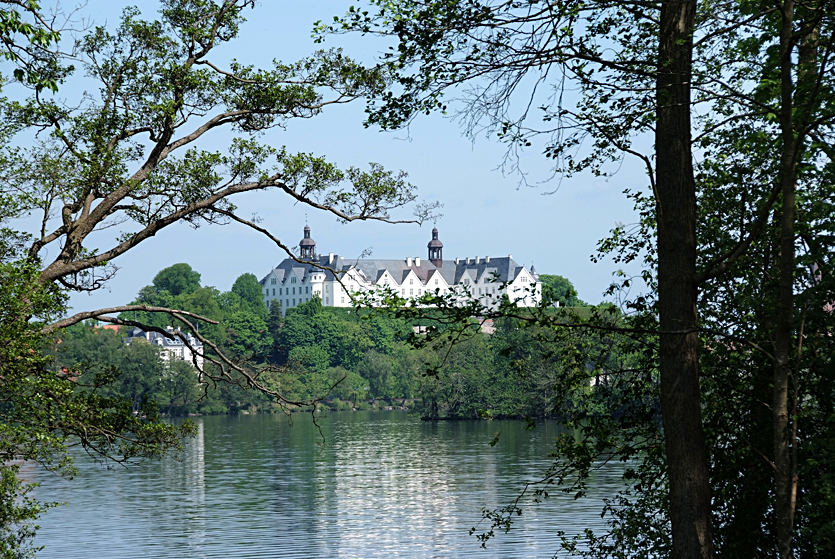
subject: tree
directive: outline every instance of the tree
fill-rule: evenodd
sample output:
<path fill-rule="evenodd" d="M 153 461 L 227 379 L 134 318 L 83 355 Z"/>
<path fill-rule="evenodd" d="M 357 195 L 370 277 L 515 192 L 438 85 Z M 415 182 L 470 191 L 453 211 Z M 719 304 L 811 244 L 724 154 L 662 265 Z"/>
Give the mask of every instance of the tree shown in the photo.
<path fill-rule="evenodd" d="M 602 163 L 626 152 L 636 154 L 646 163 L 656 197 L 658 309 L 661 329 L 660 344 L 661 395 L 671 492 L 670 503 L 675 557 L 682 558 L 713 556 L 708 467 L 701 421 L 696 304 L 696 202 L 690 134 L 693 33 L 697 3 L 691 0 L 671 0 L 658 5 L 627 7 L 600 1 L 579 6 L 534 2 L 523 4 L 512 2 L 379 2 L 377 14 L 353 11 L 333 28 L 392 34 L 400 41 L 385 61 L 405 90 L 400 96 L 384 95 L 382 107 L 372 109 L 370 121 L 387 126 L 399 126 L 419 112 L 445 107 L 440 99 L 445 89 L 482 77 L 488 77 L 485 87 L 474 86 L 468 119 L 474 125 L 486 117 L 488 129 L 495 130 L 515 144 L 530 145 L 524 115 L 514 122 L 507 114 L 513 94 L 529 70 L 541 83 L 552 69 L 579 82 L 583 96 L 575 110 L 562 105 L 544 108 L 545 121 L 555 120 L 554 141 L 545 148 L 548 156 L 563 159 L 558 168 L 571 173 L 587 169 L 600 173 Z M 630 148 L 631 138 L 639 132 L 655 131 L 655 160 Z M 586 137 L 593 138 L 595 153 L 575 160 L 571 152 Z M 575 26 L 589 29 L 585 34 L 574 34 Z"/>
<path fill-rule="evenodd" d="M 183 220 L 193 224 L 237 222 L 270 235 L 256 224 L 236 215 L 228 197 L 246 191 L 273 189 L 346 221 L 371 218 L 392 221 L 388 213 L 415 200 L 414 188 L 405 181 L 405 175 L 388 172 L 376 165 L 369 174 L 352 167 L 345 172 L 321 158 L 257 144 L 253 136 L 293 118 L 311 118 L 329 105 L 348 102 L 380 89 L 385 84 L 378 72 L 361 67 L 336 51 L 322 51 L 296 64 L 275 63 L 272 69 L 260 70 L 233 62 L 226 71 L 211 58 L 217 46 L 236 38 L 250 1 L 166 0 L 159 21 L 144 21 L 136 9 L 127 9 L 115 33 L 97 26 L 80 43 L 79 52 L 88 73 L 101 83 L 100 98 L 86 97 L 77 110 L 69 110 L 40 95 L 8 103 L 8 113 L 19 128 L 35 127 L 50 131 L 43 141 L 24 153 L 7 148 L 3 163 L 9 187 L 26 194 L 15 199 L 17 215 L 38 212 L 46 217 L 46 227 L 29 245 L 27 258 L 36 262 L 47 247 L 61 244 L 56 258 L 42 266 L 40 280 L 73 289 L 99 289 L 114 272 L 113 260 L 172 224 Z M 174 267 L 156 280 L 155 289 L 176 297 L 196 294 L 197 277 L 184 267 Z M 244 135 L 232 141 L 227 155 L 200 149 L 197 143 L 217 128 L 233 128 Z M 99 247 L 91 244 L 90 234 L 100 225 L 116 220 L 132 222 L 135 230 Z M 108 312 L 150 311 L 139 304 L 79 313 L 50 327 L 49 331 L 88 318 L 109 319 Z M 224 374 L 236 368 L 230 361 L 210 356 Z M 48 218 L 57 206 L 63 219 L 53 227 Z M 176 316 L 189 328 L 194 317 Z M 418 220 L 430 210 L 420 206 Z M 249 384 L 257 385 L 254 375 L 248 374 Z M 113 318 L 118 324 L 130 321 Z"/>
<path fill-rule="evenodd" d="M 164 291 L 175 297 L 184 294 L 189 294 L 201 287 L 200 274 L 195 271 L 187 264 L 183 263 L 179 263 L 171 266 L 159 272 L 153 279 L 153 286 L 158 294 Z"/>
<path fill-rule="evenodd" d="M 91 453 L 112 461 L 123 462 L 138 458 L 160 456 L 179 447 L 180 439 L 193 431 L 190 423 L 177 427 L 162 423 L 157 409 L 143 402 L 133 406 L 125 399 L 102 393 L 100 382 L 80 383 L 81 371 L 73 367 L 54 368 L 51 356 L 43 350 L 50 340 L 43 335 L 43 328 L 65 310 L 63 294 L 54 284 L 40 284 L 38 268 L 25 262 L 0 261 L 0 360 L 2 404 L 0 408 L 0 458 L 4 464 L 0 469 L 3 483 L 0 507 L 4 512 L 2 523 L 2 550 L 7 556 L 16 557 L 24 553 L 34 532 L 27 528 L 47 506 L 35 504 L 26 494 L 29 490 L 12 479 L 18 470 L 12 461 L 20 460 L 35 461 L 49 470 L 70 476 L 76 471 L 66 449 L 69 444 L 81 445 Z M 113 375 L 102 374 L 99 379 L 113 380 Z"/>
<path fill-rule="evenodd" d="M 336 50 L 320 51 L 297 63 L 276 62 L 268 70 L 216 59 L 217 48 L 237 38 L 252 0 L 162 0 L 159 21 L 143 20 L 137 8 L 127 8 L 115 30 L 96 26 L 80 38 L 70 58 L 50 48 L 57 37 L 44 21 L 35 2 L 1 2 L 0 29 L 5 57 L 14 61 L 25 92 L 0 100 L 4 124 L 0 140 L 0 275 L 0 339 L 3 416 L 2 460 L 36 460 L 54 469 L 71 472 L 66 452 L 67 440 L 78 440 L 88 450 L 119 461 L 163 454 L 191 430 L 161 423 L 157 409 L 148 403 L 101 396 L 98 385 L 82 386 L 74 382 L 81 371 L 53 371 L 43 348 L 65 328 L 91 318 L 118 324 L 138 325 L 172 336 L 159 326 L 112 315 L 137 312 L 164 314 L 158 325 L 178 320 L 206 344 L 207 375 L 261 389 L 281 401 L 281 394 L 259 384 L 257 373 L 224 355 L 217 343 L 205 336 L 218 321 L 166 305 L 182 297 L 212 313 L 218 302 L 209 288 L 194 288 L 200 278 L 182 266 L 161 277 L 143 297 L 164 296 L 165 306 L 145 303 L 84 311 L 66 317 L 66 291 L 90 291 L 102 288 L 116 272 L 114 262 L 167 227 L 184 222 L 194 226 L 235 222 L 266 234 L 282 249 L 285 245 L 254 222 L 238 216 L 229 198 L 240 193 L 269 189 L 346 221 L 373 219 L 395 222 L 389 213 L 416 200 L 415 190 L 403 173 L 392 173 L 375 164 L 369 173 L 353 167 L 342 170 L 322 157 L 259 144 L 257 136 L 292 119 L 317 117 L 327 106 L 349 102 L 381 89 L 386 82 L 377 70 L 364 68 Z M 57 98 L 44 92 L 76 79 L 97 81 L 75 100 Z M 200 143 L 213 132 L 225 129 L 238 134 L 223 153 L 203 149 Z M 428 205 L 415 210 L 418 222 L 432 211 Z M 14 226 L 36 222 L 32 231 L 19 231 Z M 20 13 L 35 18 L 32 24 L 22 23 Z M 210 325 L 198 331 L 195 321 Z"/>
<path fill-rule="evenodd" d="M 262 314 L 266 317 L 267 310 L 265 305 L 261 286 L 254 274 L 246 273 L 237 278 L 232 287 L 231 292 L 239 296 L 246 306 Z"/>
<path fill-rule="evenodd" d="M 142 406 L 151 402 L 156 403 L 158 396 L 162 390 L 165 370 L 158 347 L 150 344 L 142 337 L 133 341 L 127 350 L 123 352 L 118 364 L 119 375 L 117 381 L 119 394 L 129 402 L 134 413 L 138 413 Z"/>
<path fill-rule="evenodd" d="M 272 340 L 269 335 L 266 322 L 257 314 L 238 311 L 221 320 L 221 324 L 226 330 L 228 338 L 227 346 L 233 355 L 240 357 L 260 356 L 266 353 L 272 345 Z"/>
<path fill-rule="evenodd" d="M 788 410 L 799 395 L 792 395 L 789 379 L 801 373 L 789 360 L 788 347 L 801 347 L 796 292 L 797 186 L 799 168 L 824 168 L 831 159 L 831 23 L 833 14 L 827 4 L 704 3 L 674 0 L 653 4 L 474 1 L 453 2 L 373 2 L 377 12 L 354 10 L 319 31 L 379 33 L 395 37 L 399 43 L 382 60 L 403 90 L 398 94 L 384 94 L 370 109 L 369 121 L 388 127 L 401 125 L 422 112 L 447 108 L 443 96 L 462 85 L 458 115 L 471 133 L 486 129 L 508 142 L 510 157 L 544 136 L 544 153 L 555 160 L 555 171 L 568 175 L 585 170 L 605 174 L 604 163 L 628 155 L 636 156 L 646 165 L 652 198 L 630 192 L 642 212 L 642 222 L 632 230 L 620 227 L 601 246 L 627 260 L 646 255 L 646 280 L 656 293 L 633 301 L 635 310 L 659 315 L 660 324 L 644 323 L 659 332 L 660 397 L 664 427 L 665 475 L 669 475 L 673 552 L 676 557 L 713 556 L 708 462 L 701 416 L 699 314 L 709 302 L 699 299 L 699 289 L 711 291 L 718 277 L 726 281 L 763 232 L 769 216 L 776 211 L 782 220 L 781 243 L 774 247 L 780 259 L 777 316 L 761 325 L 775 342 L 772 417 L 776 546 L 781 557 L 791 557 L 794 505 L 797 490 L 795 421 Z M 747 147 L 727 140 L 737 131 L 752 128 L 770 138 L 771 177 L 759 195 L 735 200 L 744 208 L 737 237 L 730 244 L 697 237 L 700 202 L 712 184 L 695 182 L 692 147 L 696 145 L 708 159 Z M 753 338 L 736 338 L 735 325 L 726 323 L 705 343 L 733 343 L 762 348 Z M 634 139 L 644 134 L 654 137 L 654 148 L 646 153 L 635 147 Z M 541 107 L 543 125 L 537 125 L 530 107 Z M 717 219 L 727 226 L 736 212 L 726 212 Z M 576 86 L 577 95 L 564 95 L 568 83 Z"/>
<path fill-rule="evenodd" d="M 560 306 L 583 306 L 587 305 L 577 297 L 577 293 L 572 283 L 568 279 L 558 275 L 539 274 L 539 279 L 542 283 L 542 293 L 543 299 L 547 300 L 549 304 L 557 304 Z"/>

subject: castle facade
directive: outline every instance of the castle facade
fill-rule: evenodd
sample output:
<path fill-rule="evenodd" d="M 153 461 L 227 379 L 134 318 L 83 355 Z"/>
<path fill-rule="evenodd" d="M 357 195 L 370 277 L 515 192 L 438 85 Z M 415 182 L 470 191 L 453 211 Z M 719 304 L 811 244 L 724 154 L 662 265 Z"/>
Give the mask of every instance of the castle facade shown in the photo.
<path fill-rule="evenodd" d="M 315 297 L 320 298 L 322 305 L 332 307 L 353 307 L 350 294 L 389 289 L 406 299 L 415 299 L 427 293 L 444 295 L 453 294 L 463 303 L 475 298 L 488 307 L 497 305 L 505 294 L 517 306 L 528 307 L 537 305 L 541 299 L 541 284 L 533 266 L 529 270 L 514 260 L 512 256 L 443 259 L 443 243 L 439 240 L 437 228 L 433 228 L 426 259 L 411 256 L 404 259 L 349 259 L 330 252 L 326 255 L 317 253 L 315 241 L 310 236 L 310 228 L 305 225 L 303 238 L 299 244 L 301 262 L 288 257 L 274 268 L 260 281 L 267 306 L 280 305 L 283 312 Z"/>

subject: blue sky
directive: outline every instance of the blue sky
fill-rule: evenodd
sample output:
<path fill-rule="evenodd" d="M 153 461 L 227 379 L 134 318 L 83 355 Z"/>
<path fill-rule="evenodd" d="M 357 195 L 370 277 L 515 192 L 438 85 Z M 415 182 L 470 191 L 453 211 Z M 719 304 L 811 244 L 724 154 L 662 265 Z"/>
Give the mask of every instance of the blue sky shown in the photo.
<path fill-rule="evenodd" d="M 343 167 L 379 163 L 391 170 L 404 169 L 424 200 L 443 202 L 443 217 L 437 221 L 445 258 L 512 255 L 527 267 L 534 263 L 538 272 L 564 275 L 574 283 L 582 299 L 599 303 L 617 267 L 608 260 L 595 265 L 589 260 L 598 242 L 617 223 L 630 223 L 637 220 L 622 190 L 643 188 L 646 182 L 641 167 L 628 160 L 610 180 L 584 176 L 544 184 L 537 188 L 519 187 L 519 176 L 498 171 L 505 147 L 492 138 L 479 137 L 474 141 L 464 136 L 458 124 L 438 115 L 419 118 L 408 132 L 386 132 L 362 127 L 364 105 L 357 103 L 328 109 L 321 116 L 267 132 L 260 140 L 278 147 L 322 155 Z M 226 291 L 241 273 L 252 272 L 260 279 L 285 256 L 268 239 L 237 225 L 191 228 L 183 225 L 172 227 L 113 262 L 121 269 L 105 290 L 92 294 L 74 294 L 70 303 L 77 311 L 127 303 L 161 268 L 185 261 L 202 274 L 203 283 Z M 292 247 L 299 243 L 306 218 L 319 252 L 356 257 L 369 247 L 378 258 L 425 257 L 433 223 L 418 226 L 371 223 L 338 224 L 333 217 L 290 202 L 277 192 L 247 194 L 234 200 L 244 217 L 257 213 L 272 232 Z M 290 63 L 318 48 L 310 37 L 313 22 L 344 13 L 351 2 L 333 0 L 308 2 L 265 0 L 248 14 L 240 39 L 220 50 L 219 63 L 234 58 L 254 65 L 269 65 L 273 57 Z M 137 4 L 148 19 L 155 16 L 158 3 L 89 0 L 80 13 L 98 24 L 116 25 L 122 7 Z M 386 45 L 377 38 L 353 36 L 329 38 L 324 47 L 341 46 L 349 56 L 368 61 Z M 548 177 L 549 165 L 538 148 L 524 155 L 523 162 L 532 182 Z M 231 136 L 221 133 L 209 138 L 200 147 L 222 150 Z M 71 89 L 60 92 L 72 96 Z"/>

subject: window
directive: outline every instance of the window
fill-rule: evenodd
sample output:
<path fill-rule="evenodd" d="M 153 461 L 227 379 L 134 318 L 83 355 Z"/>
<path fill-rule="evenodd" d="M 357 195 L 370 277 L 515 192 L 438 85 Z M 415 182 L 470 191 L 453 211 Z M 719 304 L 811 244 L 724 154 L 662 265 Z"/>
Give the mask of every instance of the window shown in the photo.
<path fill-rule="evenodd" d="M 285 306 L 288 306 L 288 308 L 290 303 L 289 299 L 286 299 L 285 302 Z"/>
<path fill-rule="evenodd" d="M 294 294 L 295 296 L 296 290 L 294 286 L 292 289 L 292 294 Z"/>
<path fill-rule="evenodd" d="M 296 283 L 296 278 L 295 276 L 291 278 L 291 283 Z"/>
<path fill-rule="evenodd" d="M 414 284 L 413 283 L 413 279 L 410 278 L 410 285 Z"/>
<path fill-rule="evenodd" d="M 401 296 L 404 296 L 405 298 L 405 289 L 401 289 Z"/>
<path fill-rule="evenodd" d="M 310 288 L 309 287 L 305 287 L 305 293 L 309 293 L 310 292 Z"/>
<path fill-rule="evenodd" d="M 414 289 L 410 289 L 410 295 L 411 297 L 414 293 Z"/>
<path fill-rule="evenodd" d="M 327 296 L 325 299 L 325 303 L 326 305 L 329 304 L 329 299 Z"/>
<path fill-rule="evenodd" d="M 437 279 L 436 278 L 434 282 L 436 286 L 439 285 L 439 280 Z"/>
<path fill-rule="evenodd" d="M 345 296 L 341 297 L 341 303 L 344 304 L 345 302 L 345 297 L 343 297 Z"/>
<path fill-rule="evenodd" d="M 273 288 L 272 291 L 272 295 L 275 296 L 275 288 Z"/>
<path fill-rule="evenodd" d="M 482 288 L 479 288 L 479 295 L 483 294 L 482 293 Z"/>
<path fill-rule="evenodd" d="M 295 306 L 296 304 L 296 299 L 294 299 L 296 298 L 292 299 L 292 305 Z"/>

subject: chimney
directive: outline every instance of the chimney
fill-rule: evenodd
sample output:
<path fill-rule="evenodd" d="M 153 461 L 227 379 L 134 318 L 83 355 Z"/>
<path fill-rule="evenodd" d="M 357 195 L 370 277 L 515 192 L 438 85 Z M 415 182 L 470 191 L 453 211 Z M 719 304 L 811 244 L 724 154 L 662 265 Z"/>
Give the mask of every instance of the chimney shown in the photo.
<path fill-rule="evenodd" d="M 407 257 L 406 262 L 408 267 L 411 267 L 412 265 L 412 257 Z"/>
<path fill-rule="evenodd" d="M 334 253 L 329 253 L 328 262 L 329 266 L 333 264 L 334 257 Z"/>
<path fill-rule="evenodd" d="M 415 265 L 416 267 L 420 267 L 420 259 L 421 258 L 417 257 L 415 259 Z"/>
<path fill-rule="evenodd" d="M 468 257 L 466 259 L 466 264 L 469 265 L 471 261 L 471 259 L 472 258 Z"/>
<path fill-rule="evenodd" d="M 488 263 L 490 263 L 490 257 L 488 256 L 485 257 L 485 262 Z"/>
<path fill-rule="evenodd" d="M 460 262 L 460 258 L 456 258 L 455 261 L 455 262 L 457 266 Z"/>
<path fill-rule="evenodd" d="M 507 256 L 509 257 L 508 258 L 511 260 L 513 259 L 513 255 L 511 254 Z"/>
<path fill-rule="evenodd" d="M 475 263 L 478 264 L 480 263 L 480 258 L 481 257 L 477 256 L 475 258 Z"/>

